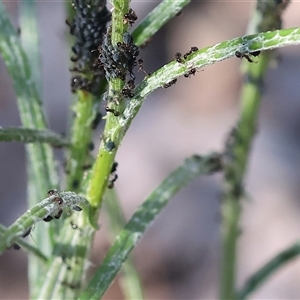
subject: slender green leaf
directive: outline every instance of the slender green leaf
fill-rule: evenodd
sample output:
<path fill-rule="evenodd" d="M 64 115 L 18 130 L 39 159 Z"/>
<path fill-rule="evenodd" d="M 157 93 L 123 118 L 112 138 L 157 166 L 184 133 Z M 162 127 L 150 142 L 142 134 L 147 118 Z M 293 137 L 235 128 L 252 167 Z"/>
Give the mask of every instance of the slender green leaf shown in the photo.
<path fill-rule="evenodd" d="M 248 296 L 256 290 L 272 275 L 281 267 L 285 265 L 293 259 L 297 258 L 300 254 L 300 240 L 288 248 L 284 250 L 278 254 L 260 269 L 253 275 L 248 279 L 241 291 L 237 293 L 236 299 L 242 300 L 247 299 Z"/>
<path fill-rule="evenodd" d="M 58 134 L 53 131 L 49 130 L 40 130 L 25 128 L 4 128 L 0 127 L 0 141 L 15 141 L 25 143 L 46 143 L 50 144 L 54 147 L 60 147 L 69 146 L 70 144 L 69 142 Z"/>
<path fill-rule="evenodd" d="M 30 253 L 40 260 L 41 262 L 46 263 L 47 263 L 48 259 L 48 257 L 43 254 L 38 248 L 32 245 L 27 242 L 22 238 L 18 238 L 16 241 L 17 244 L 23 249 L 27 252 Z M 0 224 L 0 238 L 2 238 L 2 235 L 7 231 L 7 227 L 3 226 L 5 225 Z"/>
<path fill-rule="evenodd" d="M 144 298 L 140 279 L 138 274 L 135 268 L 133 259 L 129 256 L 123 264 L 121 272 L 122 275 L 120 279 L 121 287 L 124 293 L 125 299 L 129 300 L 134 299 L 138 299 L 142 300 Z M 126 222 L 117 193 L 116 193 L 115 189 L 107 189 L 106 194 L 105 192 L 104 208 L 107 213 L 109 221 L 110 233 L 111 239 L 115 238 L 123 228 Z"/>
<path fill-rule="evenodd" d="M 173 61 L 159 69 L 143 80 L 143 82 L 136 88 L 134 98 L 131 99 L 122 116 L 119 121 L 120 125 L 128 128 L 139 110 L 145 98 L 155 90 L 167 83 L 185 74 L 188 74 L 193 68 L 202 68 L 205 66 L 210 65 L 235 56 L 235 52 L 247 53 L 255 51 L 263 51 L 283 47 L 289 45 L 300 45 L 300 27 L 295 28 L 285 29 L 271 31 L 235 38 L 194 52 L 190 55 L 181 63 Z M 116 130 L 115 135 L 117 136 Z"/>
<path fill-rule="evenodd" d="M 185 160 L 184 164 L 177 169 L 166 178 L 149 196 L 145 201 L 137 210 L 121 232 L 117 237 L 115 243 L 113 244 L 103 262 L 90 282 L 86 290 L 80 296 L 79 300 L 97 299 L 101 298 L 119 271 L 123 263 L 127 258 L 129 254 L 137 244 L 147 229 L 173 196 L 183 187 L 199 176 L 211 173 L 220 169 L 220 160 L 218 155 L 213 154 L 205 157 L 193 156 Z"/>
<path fill-rule="evenodd" d="M 41 103 L 34 81 L 33 73 L 37 75 L 37 72 L 31 70 L 31 66 L 25 52 L 22 47 L 18 34 L 11 23 L 2 1 L 0 3 L 0 51 L 8 71 L 12 79 L 14 88 L 17 98 L 18 107 L 21 121 L 23 126 L 28 128 L 41 129 L 47 128 L 44 114 L 42 110 Z M 28 199 L 30 208 L 43 198 L 46 191 L 52 188 L 58 187 L 58 178 L 54 156 L 52 148 L 46 144 L 28 144 L 26 148 L 28 156 L 27 170 L 29 179 L 28 184 Z M 37 226 L 35 232 L 33 233 L 35 241 L 39 244 L 43 252 L 49 254 L 50 244 L 54 242 L 55 234 L 59 229 L 54 223 L 46 226 Z M 39 286 L 38 282 L 42 279 L 43 267 L 34 257 L 30 258 L 29 270 L 30 282 L 30 292 L 31 298 L 35 298 L 35 293 Z M 25 44 L 27 28 L 25 26 L 25 35 L 22 41 Z M 45 232 L 45 227 L 50 227 L 49 234 Z M 30 45 L 36 49 L 37 45 Z M 34 1 L 30 1 L 34 6 Z"/>
<path fill-rule="evenodd" d="M 185 6 L 191 2 L 191 0 L 179 0 L 175 1 L 171 0 L 164 0 L 156 6 L 142 22 L 138 26 L 134 31 L 133 34 L 134 41 L 137 46 L 140 46 L 147 42 L 156 32 L 172 18 L 182 10 Z"/>

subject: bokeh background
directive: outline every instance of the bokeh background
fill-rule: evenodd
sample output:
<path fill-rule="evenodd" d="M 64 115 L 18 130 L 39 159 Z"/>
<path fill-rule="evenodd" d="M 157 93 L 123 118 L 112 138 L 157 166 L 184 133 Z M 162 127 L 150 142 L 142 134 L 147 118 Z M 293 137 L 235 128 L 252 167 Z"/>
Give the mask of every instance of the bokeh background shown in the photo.
<path fill-rule="evenodd" d="M 168 89 L 159 89 L 147 99 L 124 140 L 117 156 L 119 178 L 115 185 L 128 218 L 147 195 L 159 182 L 188 156 L 222 150 L 228 133 L 238 119 L 239 93 L 242 81 L 239 71 L 241 61 L 235 57 L 204 69 L 190 79 L 180 78 L 175 86 Z M 246 188 L 247 196 L 243 202 L 242 233 L 239 243 L 239 259 L 238 270 L 239 286 L 253 272 L 276 254 L 300 238 L 300 84 L 300 47 L 287 47 L 278 51 L 278 64 L 269 70 L 265 79 L 264 95 L 259 120 L 259 128 L 249 163 Z M 149 230 L 142 241 L 134 252 L 135 261 L 143 282 L 146 299 L 217 299 L 218 293 L 220 250 L 220 220 L 219 207 L 221 191 L 221 176 L 211 176 L 198 179 L 176 196 Z M 194 1 L 184 9 L 182 15 L 173 19 L 158 33 L 141 53 L 147 72 L 152 72 L 173 59 L 175 52 L 187 52 L 191 46 L 204 47 L 245 34 L 254 1 L 221 1 Z M 58 132 L 67 132 L 71 94 L 69 84 L 70 79 L 67 40 L 68 29 L 65 23 L 65 1 L 38 1 L 38 10 L 42 63 L 43 99 L 51 128 Z M 24 145 L 18 143 L 0 143 L 0 222 L 8 226 L 26 210 L 26 178 Z M 28 299 L 26 275 L 26 254 L 22 251 L 8 250 L 0 259 L 0 299 Z M 262 287 L 252 295 L 251 299 L 300 299 L 300 260 L 296 259 L 278 272 Z M 20 125 L 12 83 L 3 63 L 0 59 L 0 126 L 7 127 Z M 106 229 L 106 220 L 104 215 L 100 221 L 102 227 L 98 234 L 92 259 L 92 270 L 102 260 L 110 244 Z M 284 27 L 300 26 L 300 3 L 294 0 L 283 14 Z M 132 6 L 141 20 L 159 1 L 132 1 Z M 106 295 L 105 299 L 123 299 L 118 284 L 114 284 Z M 18 3 L 10 0 L 7 5 L 15 24 L 18 24 Z M 57 150 L 57 159 L 62 170 L 62 153 Z M 100 131 L 95 133 L 95 143 L 98 144 Z"/>

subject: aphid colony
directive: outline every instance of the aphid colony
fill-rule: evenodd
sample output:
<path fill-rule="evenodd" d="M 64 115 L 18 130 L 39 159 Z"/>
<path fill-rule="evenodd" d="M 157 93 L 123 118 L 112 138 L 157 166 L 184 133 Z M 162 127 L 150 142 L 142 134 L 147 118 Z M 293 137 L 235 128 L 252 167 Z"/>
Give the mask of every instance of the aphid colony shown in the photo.
<path fill-rule="evenodd" d="M 105 76 L 108 81 L 112 78 L 119 78 L 125 82 L 127 76 L 131 77 L 130 78 L 127 83 L 126 90 L 122 92 L 124 96 L 130 97 L 131 95 L 127 90 L 132 90 L 134 88 L 134 84 L 135 76 L 133 72 L 134 67 L 137 66 L 137 58 L 139 54 L 139 48 L 133 43 L 133 39 L 130 33 L 126 32 L 124 33 L 122 38 L 122 42 L 118 42 L 117 45 L 111 45 L 111 30 L 108 30 L 108 33 L 106 34 L 102 45 L 98 48 L 99 52 L 99 64 L 102 65 L 105 71 Z"/>
<path fill-rule="evenodd" d="M 104 75 L 103 69 L 99 68 L 96 63 L 98 55 L 96 49 L 103 41 L 103 34 L 106 32 L 107 24 L 111 19 L 111 15 L 106 6 L 106 0 L 73 0 L 72 5 L 75 11 L 76 11 L 75 16 L 72 21 L 66 21 L 70 28 L 70 34 L 75 37 L 75 42 L 72 51 L 75 54 L 70 58 L 75 64 L 71 71 L 79 73 L 79 75 L 75 75 L 71 80 L 71 88 L 73 92 L 79 89 L 83 89 L 96 94 L 101 79 Z"/>

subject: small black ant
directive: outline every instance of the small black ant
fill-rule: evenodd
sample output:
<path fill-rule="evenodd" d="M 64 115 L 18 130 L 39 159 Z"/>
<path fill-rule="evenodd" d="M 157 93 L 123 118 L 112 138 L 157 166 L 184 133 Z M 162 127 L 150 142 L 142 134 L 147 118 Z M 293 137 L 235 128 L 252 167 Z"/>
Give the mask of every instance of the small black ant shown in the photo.
<path fill-rule="evenodd" d="M 248 62 L 253 63 L 255 62 L 249 57 L 252 56 L 257 57 L 261 52 L 262 51 L 258 51 L 243 53 L 239 51 L 236 51 L 235 54 L 236 57 L 239 58 L 246 58 Z"/>
<path fill-rule="evenodd" d="M 182 63 L 183 62 L 181 56 L 183 55 L 179 52 L 178 52 L 176 53 L 175 54 L 175 59 L 178 63 Z"/>
<path fill-rule="evenodd" d="M 185 53 L 183 57 L 185 58 L 183 59 L 187 59 L 187 57 L 191 54 L 196 51 L 198 51 L 198 48 L 196 46 L 192 46 L 194 47 L 191 47 L 190 51 L 189 51 L 186 53 Z"/>
<path fill-rule="evenodd" d="M 168 88 L 177 82 L 177 79 L 176 78 L 171 81 L 163 85 L 163 88 Z"/>
<path fill-rule="evenodd" d="M 132 26 L 138 18 L 134 10 L 130 8 L 128 13 L 124 14 L 123 23 L 126 24 L 130 24 L 128 25 Z"/>
<path fill-rule="evenodd" d="M 188 78 L 192 75 L 194 75 L 195 77 L 196 72 L 196 68 L 192 68 L 192 69 L 183 75 L 185 76 L 183 77 Z"/>

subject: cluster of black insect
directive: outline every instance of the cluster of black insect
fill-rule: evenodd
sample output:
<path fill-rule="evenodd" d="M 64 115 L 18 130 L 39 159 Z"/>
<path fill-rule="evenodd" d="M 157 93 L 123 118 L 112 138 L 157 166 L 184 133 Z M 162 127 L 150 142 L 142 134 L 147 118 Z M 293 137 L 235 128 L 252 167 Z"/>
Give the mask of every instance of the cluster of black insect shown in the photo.
<path fill-rule="evenodd" d="M 135 76 L 133 72 L 134 67 L 137 65 L 137 58 L 139 54 L 139 48 L 133 43 L 133 39 L 130 33 L 126 32 L 123 35 L 122 42 L 118 42 L 115 46 L 111 44 L 111 36 L 109 29 L 105 37 L 102 45 L 99 49 L 99 64 L 104 67 L 106 79 L 109 80 L 112 78 L 119 78 L 125 82 L 127 75 L 129 75 L 130 79 L 135 81 Z"/>
<path fill-rule="evenodd" d="M 76 12 L 72 21 L 66 21 L 70 28 L 70 34 L 75 36 L 75 43 L 71 50 L 75 54 L 70 58 L 74 63 L 74 67 L 70 70 L 79 73 L 79 75 L 74 76 L 71 81 L 71 88 L 73 92 L 79 89 L 86 90 L 93 93 L 96 93 L 95 89 L 104 74 L 103 69 L 99 68 L 97 64 L 97 47 L 103 43 L 103 36 L 106 31 L 107 24 L 111 19 L 111 15 L 106 6 L 106 0 L 73 0 L 72 5 Z"/>

